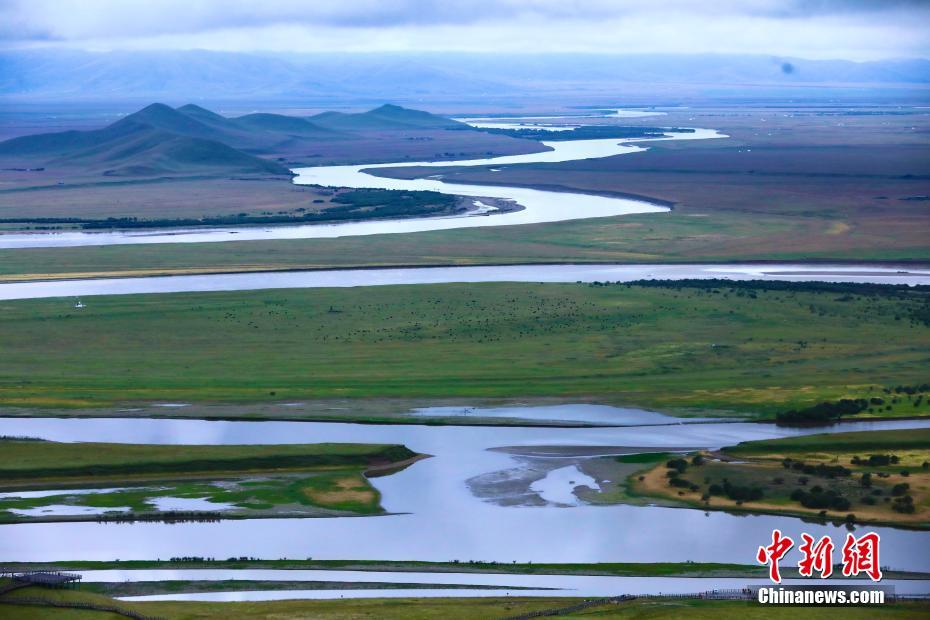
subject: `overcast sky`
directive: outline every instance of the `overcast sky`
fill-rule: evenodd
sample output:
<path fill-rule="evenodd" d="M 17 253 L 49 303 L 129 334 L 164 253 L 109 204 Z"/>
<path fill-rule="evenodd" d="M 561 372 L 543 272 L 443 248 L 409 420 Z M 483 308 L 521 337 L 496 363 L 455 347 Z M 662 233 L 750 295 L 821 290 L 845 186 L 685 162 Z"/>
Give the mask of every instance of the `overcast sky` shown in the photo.
<path fill-rule="evenodd" d="M 813 58 L 843 58 L 857 60 L 930 56 L 930 0 L 273 0 L 0 0 L 0 46 L 8 48 L 51 46 L 99 50 L 122 49 L 208 49 L 234 51 L 324 52 L 353 51 L 456 51 L 660 53 L 754 53 Z"/>

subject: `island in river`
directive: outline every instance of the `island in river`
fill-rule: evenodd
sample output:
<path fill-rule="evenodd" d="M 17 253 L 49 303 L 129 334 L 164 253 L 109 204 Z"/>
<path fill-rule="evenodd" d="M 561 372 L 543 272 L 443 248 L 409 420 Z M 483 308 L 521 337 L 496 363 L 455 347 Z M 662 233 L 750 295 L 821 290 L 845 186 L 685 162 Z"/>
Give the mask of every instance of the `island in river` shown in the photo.
<path fill-rule="evenodd" d="M 826 434 L 747 442 L 715 452 L 701 452 L 683 455 L 655 454 L 651 460 L 656 464 L 627 478 L 631 494 L 700 509 L 803 516 L 857 523 L 892 524 L 896 526 L 930 528 L 930 429 L 914 429 Z"/>
<path fill-rule="evenodd" d="M 22 438 L 0 440 L 4 458 L 0 471 L 0 522 L 100 520 L 104 521 L 203 521 L 232 518 L 351 516 L 381 514 L 380 494 L 368 481 L 368 477 L 393 473 L 423 457 L 400 445 L 356 444 L 318 444 L 265 446 L 143 445 L 75 442 L 62 443 Z"/>

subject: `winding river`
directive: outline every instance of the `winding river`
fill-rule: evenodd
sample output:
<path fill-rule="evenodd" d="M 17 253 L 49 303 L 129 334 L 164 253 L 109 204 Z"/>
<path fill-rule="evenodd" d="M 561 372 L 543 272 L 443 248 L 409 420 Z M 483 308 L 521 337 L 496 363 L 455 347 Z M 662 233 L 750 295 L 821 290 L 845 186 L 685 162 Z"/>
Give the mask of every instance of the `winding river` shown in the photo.
<path fill-rule="evenodd" d="M 666 138 L 636 139 L 606 139 L 542 142 L 549 150 L 537 153 L 458 161 L 434 161 L 296 168 L 294 183 L 339 187 L 437 191 L 441 193 L 474 197 L 488 197 L 517 202 L 525 209 L 490 215 L 479 209 L 466 215 L 327 224 L 285 225 L 279 226 L 203 227 L 183 229 L 92 232 L 30 233 L 0 234 L 0 249 L 134 244 L 216 242 L 240 240 L 326 238 L 393 233 L 405 233 L 476 227 L 528 224 L 642 213 L 663 212 L 668 208 L 641 201 L 576 193 L 553 192 L 517 187 L 448 184 L 437 178 L 402 180 L 373 176 L 365 171 L 397 167 L 475 166 L 557 162 L 614 156 L 643 150 L 636 142 L 664 140 L 691 140 L 726 137 L 714 130 L 697 128 L 693 133 L 669 133 Z"/>

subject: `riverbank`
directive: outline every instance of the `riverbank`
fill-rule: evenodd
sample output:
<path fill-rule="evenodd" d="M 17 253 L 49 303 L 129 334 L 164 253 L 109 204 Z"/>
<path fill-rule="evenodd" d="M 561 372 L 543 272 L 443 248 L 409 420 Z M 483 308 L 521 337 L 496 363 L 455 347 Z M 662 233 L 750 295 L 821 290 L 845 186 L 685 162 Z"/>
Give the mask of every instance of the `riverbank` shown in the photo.
<path fill-rule="evenodd" d="M 222 569 L 240 570 L 257 569 L 296 570 L 329 570 L 371 572 L 391 572 L 544 575 L 589 576 L 720 578 L 759 578 L 768 575 L 766 566 L 756 565 L 701 562 L 638 563 L 515 563 L 470 561 L 459 562 L 393 561 L 368 560 L 248 559 L 208 560 L 201 557 L 172 560 L 67 561 L 45 562 L 4 562 L 4 568 L 15 571 L 46 570 L 73 571 L 119 570 Z M 883 573 L 887 579 L 918 580 L 930 580 L 930 573 L 888 570 Z M 781 569 L 786 578 L 798 577 L 797 569 L 789 566 Z"/>

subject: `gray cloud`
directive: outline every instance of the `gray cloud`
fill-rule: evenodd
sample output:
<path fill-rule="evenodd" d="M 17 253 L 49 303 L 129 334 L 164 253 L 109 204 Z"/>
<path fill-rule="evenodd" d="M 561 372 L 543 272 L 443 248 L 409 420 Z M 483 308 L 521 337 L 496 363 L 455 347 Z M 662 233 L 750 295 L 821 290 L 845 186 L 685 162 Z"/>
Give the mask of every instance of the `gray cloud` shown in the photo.
<path fill-rule="evenodd" d="M 287 0 L 9 0 L 0 0 L 0 40 L 7 46 L 57 45 L 98 49 L 154 48 L 298 51 L 389 50 L 471 50 L 538 51 L 681 52 L 755 52 L 785 55 L 811 53 L 829 57 L 831 49 L 848 56 L 871 57 L 930 54 L 930 39 L 924 25 L 930 21 L 930 3 L 911 0 L 718 0 L 702 3 L 686 0 Z"/>

